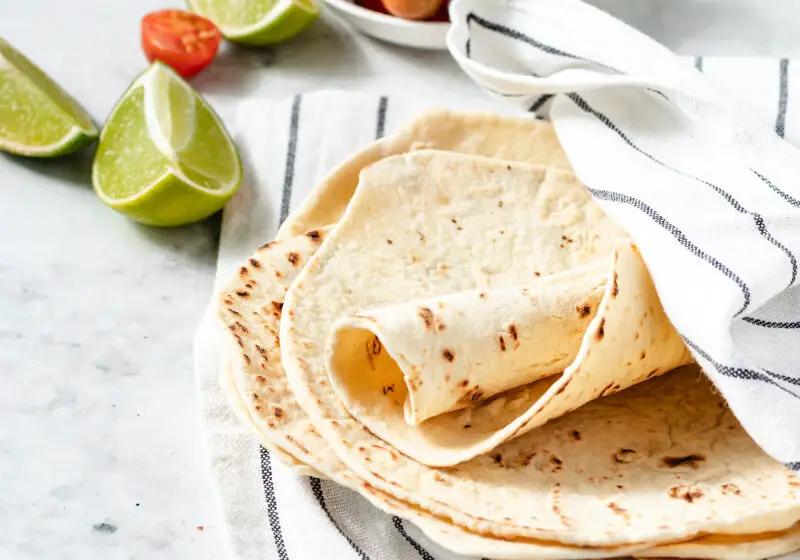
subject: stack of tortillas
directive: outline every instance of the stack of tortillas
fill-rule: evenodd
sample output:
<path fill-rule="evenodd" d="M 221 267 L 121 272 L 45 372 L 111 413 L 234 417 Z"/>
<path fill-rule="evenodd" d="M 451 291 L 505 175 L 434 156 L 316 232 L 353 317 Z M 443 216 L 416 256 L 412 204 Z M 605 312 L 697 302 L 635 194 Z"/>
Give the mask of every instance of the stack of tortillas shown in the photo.
<path fill-rule="evenodd" d="M 215 302 L 229 358 L 221 382 L 231 405 L 271 452 L 303 474 L 328 478 L 360 492 L 379 508 L 412 521 L 436 542 L 458 553 L 491 558 L 594 558 L 619 557 L 766 558 L 800 548 L 800 480 L 756 446 L 692 362 L 692 358 L 665 315 L 638 249 L 624 231 L 598 208 L 572 171 L 551 126 L 544 121 L 438 111 L 423 116 L 392 137 L 380 140 L 345 161 L 318 186 L 302 208 L 283 225 L 277 239 L 256 250 Z"/>

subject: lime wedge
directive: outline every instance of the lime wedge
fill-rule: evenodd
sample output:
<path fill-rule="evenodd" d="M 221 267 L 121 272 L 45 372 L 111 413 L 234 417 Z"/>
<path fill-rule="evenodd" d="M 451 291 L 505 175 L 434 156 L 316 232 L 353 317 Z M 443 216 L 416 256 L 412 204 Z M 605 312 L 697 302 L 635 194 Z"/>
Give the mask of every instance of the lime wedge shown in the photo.
<path fill-rule="evenodd" d="M 190 9 L 213 21 L 219 28 L 224 37 L 232 42 L 250 45 L 262 45 L 280 43 L 300 33 L 316 19 L 319 13 L 319 7 L 314 0 L 187 0 Z"/>
<path fill-rule="evenodd" d="M 41 157 L 51 157 L 70 153 L 92 142 L 98 136 L 98 130 L 84 109 L 40 69 L 0 37 L 0 150 L 26 156 Z"/>
<path fill-rule="evenodd" d="M 198 221 L 220 210 L 240 186 L 242 176 L 241 163 L 235 145 L 218 117 L 204 99 L 197 92 L 166 65 L 156 62 L 135 80 L 114 107 L 102 131 L 92 170 L 92 179 L 95 190 L 102 201 L 112 208 L 142 223 L 160 226 L 177 226 Z"/>

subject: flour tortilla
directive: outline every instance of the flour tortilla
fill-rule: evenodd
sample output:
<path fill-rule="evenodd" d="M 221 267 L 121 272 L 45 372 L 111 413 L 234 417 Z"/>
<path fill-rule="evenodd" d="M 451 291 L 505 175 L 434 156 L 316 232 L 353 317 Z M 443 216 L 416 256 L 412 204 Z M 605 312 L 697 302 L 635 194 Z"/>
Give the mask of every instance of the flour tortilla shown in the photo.
<path fill-rule="evenodd" d="M 335 391 L 349 413 L 383 440 L 410 457 L 429 466 L 451 466 L 490 451 L 511 437 L 517 437 L 598 397 L 608 395 L 691 362 L 692 357 L 666 317 L 641 256 L 632 241 L 621 238 L 609 258 L 571 272 L 551 276 L 522 288 L 500 288 L 484 292 L 462 292 L 434 301 L 413 302 L 354 315 L 335 323 L 328 345 L 328 374 Z M 437 416 L 419 425 L 410 425 L 411 398 L 424 393 L 440 413 L 459 408 L 465 409 Z M 503 390 L 542 379 L 560 370 L 564 373 L 546 383 L 532 384 L 483 400 Z M 587 326 L 588 309 L 600 310 Z M 606 279 L 605 291 L 597 288 L 600 278 Z M 344 232 L 338 242 L 349 243 Z M 371 251 L 367 241 L 360 250 Z"/>
<path fill-rule="evenodd" d="M 642 543 L 654 544 L 685 540 L 703 532 L 752 533 L 787 529 L 800 518 L 800 499 L 795 478 L 784 467 L 765 455 L 741 428 L 719 398 L 692 372 L 656 378 L 604 399 L 597 400 L 474 459 L 449 468 L 430 468 L 405 456 L 367 430 L 345 410 L 326 377 L 324 351 L 327 337 L 337 319 L 370 306 L 379 307 L 408 299 L 441 295 L 429 292 L 426 277 L 411 286 L 404 279 L 413 272 L 413 251 L 405 250 L 401 259 L 390 248 L 420 231 L 427 236 L 451 223 L 453 235 L 447 244 L 424 248 L 425 268 L 445 263 L 456 280 L 447 292 L 504 285 L 504 281 L 518 281 L 515 260 L 538 254 L 537 266 L 545 275 L 573 268 L 609 251 L 616 235 L 598 236 L 597 244 L 559 251 L 534 250 L 553 238 L 527 229 L 534 220 L 556 223 L 572 238 L 596 225 L 587 193 L 566 189 L 563 173 L 519 165 L 506 166 L 454 154 L 418 152 L 384 161 L 364 171 L 359 188 L 341 222 L 287 292 L 280 332 L 284 369 L 293 392 L 324 441 L 361 480 L 416 510 L 422 510 L 480 536 L 508 539 L 529 538 L 579 546 L 620 546 Z M 364 205 L 384 219 L 376 221 L 394 243 L 368 263 L 358 261 L 358 241 L 341 244 L 337 238 L 362 227 L 362 238 L 375 234 L 350 218 L 363 214 Z M 507 237 L 481 226 L 487 209 L 496 207 L 500 198 L 518 213 L 508 216 Z M 358 267 L 369 267 L 375 272 L 373 282 L 386 288 L 383 300 L 362 301 Z M 400 227 L 392 211 L 410 203 L 422 209 Z M 469 233 L 460 234 L 452 217 Z M 546 189 L 559 184 L 558 195 Z"/>
<path fill-rule="evenodd" d="M 532 117 L 518 118 L 479 112 L 461 113 L 444 110 L 432 110 L 425 113 L 391 136 L 377 141 L 352 156 L 331 172 L 320 184 L 315 187 L 299 209 L 283 223 L 277 237 L 283 239 L 338 222 L 357 186 L 359 173 L 366 167 L 386 157 L 421 149 L 433 149 L 492 157 L 510 161 L 547 165 L 568 171 L 572 169 L 550 123 Z"/>
<path fill-rule="evenodd" d="M 302 262 L 306 262 L 320 244 L 307 242 L 325 231 L 261 248 L 253 257 L 260 265 L 254 268 L 250 259 L 243 264 L 249 270 L 245 276 L 240 270 L 218 300 L 218 310 L 228 312 L 221 315 L 227 338 L 230 364 L 223 364 L 221 381 L 230 405 L 239 418 L 270 448 L 269 442 L 279 442 L 288 447 L 299 444 L 307 452 L 304 456 L 315 468 L 294 465 L 299 474 L 323 473 L 339 483 L 359 491 L 375 506 L 393 515 L 399 515 L 417 524 L 432 540 L 449 549 L 470 555 L 512 560 L 531 559 L 583 559 L 638 555 L 662 556 L 661 548 L 641 543 L 618 548 L 582 548 L 533 539 L 502 540 L 469 532 L 421 509 L 401 502 L 355 476 L 314 433 L 308 418 L 295 400 L 283 397 L 289 389 L 278 360 L 270 360 L 263 369 L 253 358 L 261 354 L 255 348 L 255 343 L 268 350 L 270 356 L 275 357 L 280 351 L 272 332 L 271 322 L 245 321 L 241 317 L 262 317 L 265 304 L 272 308 L 272 301 L 282 302 L 286 282 L 292 282 L 297 273 L 297 268 L 285 268 L 287 252 L 294 250 L 300 253 Z M 263 377 L 261 408 L 255 410 L 251 396 L 240 392 L 232 380 L 234 374 L 239 377 Z M 707 537 L 700 537 L 700 544 L 691 548 L 692 556 L 700 558 L 726 558 L 724 551 L 713 541 L 710 545 Z M 269 427 L 270 411 L 274 405 L 284 406 L 291 420 Z M 768 542 L 770 546 L 787 542 L 789 547 L 794 547 L 794 532 L 779 537 L 769 534 Z M 247 332 L 232 331 L 226 327 L 237 319 L 246 325 Z M 287 442 L 282 434 L 296 434 L 297 438 L 292 445 Z M 735 556 L 735 558 L 761 558 L 755 553 L 749 556 Z M 673 543 L 669 552 L 680 553 Z M 246 285 L 259 286 L 255 292 Z M 738 538 L 761 538 L 746 535 Z M 248 292 L 245 297 L 236 292 Z M 280 277 L 275 275 L 276 270 L 282 273 Z M 252 402 L 247 408 L 244 402 Z M 230 313 L 231 309 L 240 314 Z"/>
<path fill-rule="evenodd" d="M 327 477 L 346 487 L 359 491 L 375 506 L 388 513 L 401 516 L 421 526 L 429 537 L 436 542 L 447 542 L 453 538 L 469 545 L 474 554 L 502 559 L 535 558 L 603 558 L 646 550 L 648 545 L 640 543 L 622 548 L 591 550 L 528 539 L 510 542 L 470 533 L 427 511 L 403 503 L 361 480 L 345 466 L 319 436 L 306 414 L 293 397 L 281 365 L 279 340 L 274 334 L 286 290 L 298 274 L 301 266 L 292 266 L 292 261 L 305 264 L 321 244 L 330 228 L 324 228 L 285 240 L 269 243 L 262 247 L 240 267 L 235 276 L 216 299 L 215 305 L 225 346 L 225 356 L 221 366 L 220 384 L 229 406 L 243 424 L 252 430 L 261 443 L 299 475 Z M 281 409 L 276 419 L 275 408 Z"/>

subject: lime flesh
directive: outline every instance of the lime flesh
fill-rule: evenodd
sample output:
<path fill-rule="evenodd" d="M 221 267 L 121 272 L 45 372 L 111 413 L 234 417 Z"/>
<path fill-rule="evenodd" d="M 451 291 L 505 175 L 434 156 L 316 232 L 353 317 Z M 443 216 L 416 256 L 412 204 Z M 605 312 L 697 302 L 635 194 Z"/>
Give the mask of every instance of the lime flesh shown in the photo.
<path fill-rule="evenodd" d="M 0 37 L 0 149 L 20 155 L 36 157 L 52 157 L 73 152 L 92 142 L 98 136 L 98 131 L 87 112 L 72 98 L 40 69 Z"/>
<path fill-rule="evenodd" d="M 314 0 L 187 0 L 190 9 L 213 21 L 228 40 L 245 45 L 263 45 L 279 43 L 296 35 L 308 27 L 318 17 L 319 9 Z"/>
<path fill-rule="evenodd" d="M 241 183 L 241 164 L 235 145 L 217 116 L 201 96 L 168 67 L 156 62 L 135 80 L 114 108 L 102 132 L 93 167 L 92 177 L 95 190 L 102 201 L 114 209 L 140 222 L 160 226 L 177 226 L 198 221 L 220 210 L 235 192 Z"/>

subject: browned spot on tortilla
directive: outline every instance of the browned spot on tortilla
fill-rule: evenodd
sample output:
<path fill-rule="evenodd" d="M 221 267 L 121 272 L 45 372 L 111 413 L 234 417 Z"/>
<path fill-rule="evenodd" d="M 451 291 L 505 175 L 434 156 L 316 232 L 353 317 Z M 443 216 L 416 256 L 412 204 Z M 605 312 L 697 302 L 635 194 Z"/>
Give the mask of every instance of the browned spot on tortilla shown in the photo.
<path fill-rule="evenodd" d="M 737 496 L 741 495 L 741 490 L 737 485 L 730 483 L 726 483 L 721 486 L 723 494 L 728 495 L 737 495 Z"/>
<path fill-rule="evenodd" d="M 271 241 L 273 242 L 268 242 L 262 245 L 259 249 L 260 250 L 264 250 L 268 249 L 279 242 L 275 241 Z"/>
<path fill-rule="evenodd" d="M 601 341 L 602 340 L 604 336 L 605 318 L 601 318 L 599 325 L 595 334 L 595 337 L 597 341 Z"/>
<path fill-rule="evenodd" d="M 541 274 L 539 271 L 535 271 L 534 274 L 534 276 L 538 277 L 542 275 Z"/>
<path fill-rule="evenodd" d="M 266 377 L 265 377 L 262 375 L 258 375 L 257 377 L 256 375 L 256 379 L 259 383 L 263 383 L 262 384 L 266 382 Z"/>
<path fill-rule="evenodd" d="M 300 256 L 298 253 L 294 252 L 290 252 L 288 253 L 287 254 L 287 259 L 290 264 L 294 267 L 295 267 L 299 264 L 300 260 Z"/>
<path fill-rule="evenodd" d="M 386 243 L 389 245 L 392 245 L 393 243 L 394 242 L 390 239 L 386 239 Z"/>
<path fill-rule="evenodd" d="M 706 459 L 703 455 L 695 454 L 690 454 L 690 455 L 679 457 L 663 457 L 662 462 L 663 466 L 670 468 L 674 468 L 685 465 L 692 467 L 693 469 L 697 469 Z"/>
<path fill-rule="evenodd" d="M 451 378 L 450 374 L 446 374 L 445 377 L 445 381 L 448 382 L 449 382 Z"/>
<path fill-rule="evenodd" d="M 486 293 L 482 292 L 481 291 L 478 295 L 479 298 L 484 299 L 486 297 Z"/>
<path fill-rule="evenodd" d="M 569 435 L 572 439 L 576 441 L 580 441 L 581 439 L 581 435 L 579 431 L 577 430 L 572 430 Z"/>
<path fill-rule="evenodd" d="M 310 230 L 312 231 L 308 231 L 305 235 L 310 239 L 315 242 L 319 242 L 321 238 L 321 233 L 317 230 Z"/>
<path fill-rule="evenodd" d="M 613 275 L 611 294 L 612 297 L 617 297 L 618 293 L 619 293 L 618 282 L 618 275 L 616 271 L 615 271 Z"/>
<path fill-rule="evenodd" d="M 379 474 L 372 471 L 369 471 L 370 473 L 378 479 L 385 482 L 387 481 L 386 478 L 385 478 Z"/>
<path fill-rule="evenodd" d="M 249 262 L 254 268 L 259 268 L 261 267 L 261 263 L 256 259 L 255 258 L 251 258 L 250 257 Z"/>
<path fill-rule="evenodd" d="M 611 382 L 600 392 L 598 396 L 601 397 L 605 396 L 608 393 L 613 392 L 613 391 L 615 384 L 614 382 Z"/>
<path fill-rule="evenodd" d="M 237 325 L 239 330 L 244 333 L 248 333 L 249 331 L 247 327 L 243 324 L 241 322 L 237 321 L 236 324 Z"/>
<path fill-rule="evenodd" d="M 294 438 L 290 435 L 286 434 L 288 435 L 285 436 L 287 440 L 299 449 L 304 453 L 308 455 L 310 455 L 310 454 L 309 450 Z"/>
<path fill-rule="evenodd" d="M 622 490 L 620 489 L 624 489 L 624 486 L 619 484 L 615 486 L 617 487 L 615 488 Z"/>
<path fill-rule="evenodd" d="M 251 289 L 255 286 L 254 285 L 252 282 L 247 282 L 245 285 L 246 288 Z"/>
<path fill-rule="evenodd" d="M 223 300 L 226 305 L 232 305 L 233 303 L 233 299 L 229 296 Z"/>
<path fill-rule="evenodd" d="M 438 473 L 434 473 L 433 477 L 436 482 L 449 486 L 452 484 L 445 478 Z"/>
<path fill-rule="evenodd" d="M 234 336 L 236 340 L 238 345 L 243 348 L 244 347 L 244 343 L 242 339 L 238 334 L 234 334 Z"/>
<path fill-rule="evenodd" d="M 642 351 L 640 355 L 640 360 L 644 360 L 646 357 L 646 351 Z"/>
<path fill-rule="evenodd" d="M 494 453 L 496 454 L 492 454 L 491 457 L 493 459 L 494 463 L 499 464 L 502 462 L 502 457 L 500 453 Z"/>
<path fill-rule="evenodd" d="M 441 319 L 441 317 L 436 317 L 435 322 L 435 328 L 436 332 L 441 332 L 445 330 L 446 330 L 446 326 Z"/>
<path fill-rule="evenodd" d="M 434 323 L 434 317 L 433 313 L 431 309 L 427 307 L 418 307 L 418 315 L 423 321 L 426 329 L 431 329 Z"/>
<path fill-rule="evenodd" d="M 497 204 L 499 208 L 502 208 L 504 203 L 503 202 L 502 200 L 498 200 L 498 203 Z"/>
<path fill-rule="evenodd" d="M 482 398 L 484 393 L 480 389 L 477 385 L 464 393 L 457 401 L 457 405 L 466 405 L 477 401 Z"/>
<path fill-rule="evenodd" d="M 464 387 L 466 387 L 468 384 L 469 383 L 467 379 L 463 380 L 459 383 L 459 386 Z"/>
<path fill-rule="evenodd" d="M 249 272 L 249 271 L 246 266 L 242 266 L 239 270 L 239 276 L 243 278 L 247 276 Z"/>
<path fill-rule="evenodd" d="M 627 510 L 621 507 L 614 502 L 610 502 L 606 505 L 612 512 L 625 518 L 626 520 L 631 518 L 630 517 L 627 512 Z"/>
<path fill-rule="evenodd" d="M 508 331 L 513 341 L 518 341 L 518 333 L 517 328 L 515 324 L 512 324 L 508 326 Z"/>
<path fill-rule="evenodd" d="M 472 425 L 470 424 L 466 424 L 462 427 L 465 429 L 468 429 L 472 427 Z"/>
<path fill-rule="evenodd" d="M 638 331 L 636 334 L 635 332 L 634 339 L 635 341 L 639 339 L 640 335 L 640 334 Z"/>
<path fill-rule="evenodd" d="M 671 498 L 682 499 L 690 503 L 692 503 L 704 496 L 704 492 L 700 489 L 685 485 L 671 487 L 668 491 L 668 494 Z"/>
<path fill-rule="evenodd" d="M 457 220 L 455 218 L 451 218 L 451 222 L 454 224 L 458 224 Z"/>
<path fill-rule="evenodd" d="M 581 318 L 588 316 L 591 312 L 591 308 L 589 305 L 585 304 L 581 306 L 579 306 L 576 308 L 579 315 Z"/>
<path fill-rule="evenodd" d="M 265 358 L 267 357 L 267 353 L 266 349 L 258 344 L 255 344 L 254 346 L 259 353 L 260 354 Z"/>
<path fill-rule="evenodd" d="M 283 275 L 280 271 L 276 270 L 274 272 L 275 277 L 278 278 L 282 278 L 283 276 Z"/>
<path fill-rule="evenodd" d="M 258 394 L 254 393 L 252 395 L 252 399 L 255 401 L 259 401 L 260 399 Z"/>
<path fill-rule="evenodd" d="M 254 410 L 259 411 L 261 411 L 261 406 L 257 405 L 255 407 L 254 405 Z M 270 421 L 268 421 L 268 425 L 271 427 L 274 427 L 274 423 L 273 423 Z"/>
<path fill-rule="evenodd" d="M 455 356 L 453 352 L 449 349 L 444 349 L 442 352 L 442 357 L 447 361 L 452 363 L 454 359 Z"/>
<path fill-rule="evenodd" d="M 273 415 L 277 418 L 281 418 L 283 415 L 283 411 L 280 407 L 276 406 L 273 409 Z"/>
<path fill-rule="evenodd" d="M 244 354 L 242 355 L 244 360 L 248 366 L 252 363 L 251 359 L 248 354 Z"/>
<path fill-rule="evenodd" d="M 241 314 L 236 310 L 232 308 L 228 308 L 227 311 L 230 313 L 239 317 L 241 317 Z"/>
<path fill-rule="evenodd" d="M 424 234 L 422 232 L 418 231 L 417 232 L 420 241 L 424 243 L 426 239 Z"/>
<path fill-rule="evenodd" d="M 249 297 L 250 293 L 246 291 L 242 290 L 238 290 L 234 293 L 239 296 L 243 298 L 245 298 Z"/>
<path fill-rule="evenodd" d="M 498 340 L 501 351 L 506 351 L 506 344 L 503 335 L 499 335 L 498 338 Z"/>
<path fill-rule="evenodd" d="M 615 452 L 613 456 L 615 462 L 622 464 L 630 463 L 632 461 L 635 454 L 635 450 L 623 448 Z"/>

